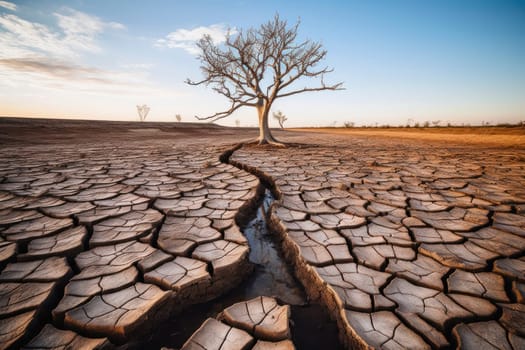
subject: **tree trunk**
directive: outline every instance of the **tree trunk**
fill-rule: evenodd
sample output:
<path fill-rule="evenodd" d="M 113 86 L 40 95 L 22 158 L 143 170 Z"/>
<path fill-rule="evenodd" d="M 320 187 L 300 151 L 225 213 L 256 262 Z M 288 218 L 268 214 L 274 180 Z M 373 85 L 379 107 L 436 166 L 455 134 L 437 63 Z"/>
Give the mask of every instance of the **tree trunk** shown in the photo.
<path fill-rule="evenodd" d="M 256 107 L 257 109 L 259 121 L 259 135 L 258 142 L 259 144 L 278 143 L 278 141 L 272 136 L 271 131 L 268 125 L 269 105 L 262 99 L 260 99 Z"/>

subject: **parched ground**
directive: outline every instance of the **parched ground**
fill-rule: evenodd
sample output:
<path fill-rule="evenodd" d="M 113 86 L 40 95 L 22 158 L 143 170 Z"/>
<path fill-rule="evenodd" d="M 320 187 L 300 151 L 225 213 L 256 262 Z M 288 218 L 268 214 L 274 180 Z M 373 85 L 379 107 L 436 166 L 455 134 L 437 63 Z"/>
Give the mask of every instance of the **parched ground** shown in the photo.
<path fill-rule="evenodd" d="M 196 303 L 209 300 L 236 286 L 252 270 L 247 258 L 249 247 L 239 227 L 241 215 L 253 210 L 265 184 L 278 196 L 269 219 L 272 228 L 282 240 L 284 254 L 311 298 L 322 302 L 339 325 L 341 341 L 349 348 L 406 348 L 525 349 L 525 148 L 522 142 L 510 142 L 503 133 L 489 143 L 478 133 L 437 141 L 426 132 L 402 134 L 281 132 L 276 135 L 291 143 L 287 148 L 244 146 L 228 154 L 239 141 L 255 136 L 255 130 L 186 124 L 47 121 L 0 118 L 0 347 L 55 348 L 62 346 L 110 347 L 134 341 L 172 313 Z M 290 348 L 288 322 L 272 323 L 279 336 L 261 335 L 253 325 L 243 323 L 243 314 L 210 320 L 201 328 L 219 336 L 205 348 L 232 342 L 232 348 Z M 274 301 L 246 301 L 263 320 L 269 313 L 264 304 L 276 308 Z M 186 343 L 186 348 L 199 347 L 203 330 Z M 512 135 L 521 140 L 523 129 Z"/>
<path fill-rule="evenodd" d="M 391 128 L 328 128 L 290 129 L 297 131 L 323 133 L 342 135 L 363 137 L 399 139 L 420 141 L 429 141 L 441 143 L 447 143 L 454 142 L 475 147 L 479 145 L 501 147 L 525 147 L 525 127 L 504 127 L 489 126 L 485 127 L 440 127 L 418 128 L 414 127 L 410 128 L 399 128 L 395 127 Z"/>

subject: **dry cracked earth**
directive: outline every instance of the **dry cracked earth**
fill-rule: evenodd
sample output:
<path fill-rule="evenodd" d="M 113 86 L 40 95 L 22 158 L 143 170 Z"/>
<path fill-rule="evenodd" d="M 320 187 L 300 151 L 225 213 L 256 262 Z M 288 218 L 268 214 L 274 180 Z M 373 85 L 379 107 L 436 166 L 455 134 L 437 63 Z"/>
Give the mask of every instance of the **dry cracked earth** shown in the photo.
<path fill-rule="evenodd" d="M 267 186 L 275 197 L 267 222 L 281 243 L 284 256 L 311 300 L 322 303 L 337 323 L 340 341 L 346 348 L 411 349 L 525 349 L 525 149 L 426 142 L 384 138 L 351 137 L 285 132 L 279 136 L 293 142 L 287 148 L 235 146 L 249 131 L 210 132 L 202 137 L 174 138 L 167 131 L 156 129 L 137 136 L 137 130 L 112 138 L 109 131 L 77 141 L 21 140 L 0 143 L 0 348 L 46 349 L 147 347 L 146 335 L 173 314 L 231 291 L 253 271 L 248 256 L 250 248 L 242 230 L 247 216 L 256 210 Z M 290 336 L 289 307 L 268 295 L 232 305 L 215 318 L 207 319 L 182 349 L 294 349 Z"/>

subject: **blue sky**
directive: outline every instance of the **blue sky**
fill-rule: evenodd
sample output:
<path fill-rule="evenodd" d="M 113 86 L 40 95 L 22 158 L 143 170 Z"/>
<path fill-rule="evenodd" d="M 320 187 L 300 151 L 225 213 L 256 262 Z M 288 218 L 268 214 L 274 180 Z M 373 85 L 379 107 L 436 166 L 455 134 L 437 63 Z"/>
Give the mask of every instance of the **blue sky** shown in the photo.
<path fill-rule="evenodd" d="M 336 70 L 327 78 L 333 82 L 343 81 L 347 90 L 299 95 L 279 101 L 274 107 L 283 111 L 288 117 L 287 126 L 303 126 L 341 125 L 347 120 L 360 125 L 405 124 L 410 120 L 421 122 L 439 120 L 445 123 L 517 122 L 525 119 L 525 1 L 489 0 L 439 0 L 256 1 L 197 0 L 193 1 L 113 1 L 83 0 L 55 1 L 0 1 L 0 115 L 125 120 L 138 120 L 136 104 L 147 104 L 151 109 L 147 121 L 175 121 L 174 114 L 181 114 L 183 121 L 194 121 L 193 115 L 206 116 L 225 109 L 228 105 L 226 100 L 205 87 L 193 87 L 183 84 L 187 77 L 197 80 L 201 77 L 193 43 L 203 33 L 210 33 L 219 42 L 228 28 L 246 28 L 259 25 L 273 17 L 276 12 L 291 23 L 301 20 L 300 37 L 322 42 L 328 53 L 325 63 Z M 256 111 L 247 108 L 220 122 L 230 126 L 238 119 L 242 125 L 256 125 Z"/>

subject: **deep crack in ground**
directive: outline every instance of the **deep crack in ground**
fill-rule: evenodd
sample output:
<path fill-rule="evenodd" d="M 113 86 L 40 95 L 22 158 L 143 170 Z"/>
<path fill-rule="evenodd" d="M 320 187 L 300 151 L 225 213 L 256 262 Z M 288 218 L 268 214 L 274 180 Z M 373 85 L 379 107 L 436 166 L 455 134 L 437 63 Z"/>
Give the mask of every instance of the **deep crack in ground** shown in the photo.
<path fill-rule="evenodd" d="M 258 200 L 258 205 L 253 213 L 242 213 L 243 219 L 248 222 L 240 225 L 243 233 L 247 238 L 250 248 L 249 260 L 254 266 L 254 271 L 238 286 L 227 294 L 207 303 L 194 305 L 191 309 L 175 315 L 164 323 L 148 340 L 149 347 L 166 347 L 179 348 L 202 324 L 207 318 L 216 316 L 227 306 L 261 296 L 273 296 L 281 303 L 291 305 L 292 337 L 296 349 L 301 350 L 317 349 L 321 348 L 338 349 L 342 348 L 338 340 L 338 332 L 335 324 L 323 308 L 316 304 L 308 303 L 303 287 L 296 279 L 290 266 L 286 263 L 281 250 L 281 243 L 271 230 L 267 222 L 274 199 L 269 189 L 265 188 Z M 228 163 L 230 157 L 238 147 L 226 151 L 220 158 L 221 162 Z M 267 183 L 269 179 L 263 179 L 263 183 Z"/>

